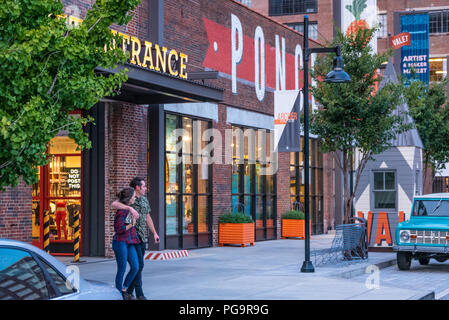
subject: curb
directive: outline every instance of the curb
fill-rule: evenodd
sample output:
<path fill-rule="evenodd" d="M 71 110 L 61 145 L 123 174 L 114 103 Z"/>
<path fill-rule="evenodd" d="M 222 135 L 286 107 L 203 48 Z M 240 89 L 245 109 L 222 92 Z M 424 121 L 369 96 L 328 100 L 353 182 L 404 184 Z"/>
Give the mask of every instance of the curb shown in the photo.
<path fill-rule="evenodd" d="M 411 297 L 406 300 L 436 300 L 435 297 L 435 293 L 434 291 L 430 291 L 423 295 L 424 294 L 418 294 Z"/>
<path fill-rule="evenodd" d="M 170 250 L 168 251 L 162 251 L 164 252 L 158 251 L 148 251 L 145 253 L 144 260 L 166 260 L 177 259 L 185 257 L 188 257 L 189 253 L 188 250 Z"/>
<path fill-rule="evenodd" d="M 334 274 L 332 275 L 335 276 L 347 279 L 349 279 L 362 275 L 366 273 L 366 268 L 371 265 L 373 265 L 379 268 L 379 269 L 383 269 L 392 266 L 396 264 L 396 258 L 388 260 L 372 264 L 367 264 L 354 269 Z"/>

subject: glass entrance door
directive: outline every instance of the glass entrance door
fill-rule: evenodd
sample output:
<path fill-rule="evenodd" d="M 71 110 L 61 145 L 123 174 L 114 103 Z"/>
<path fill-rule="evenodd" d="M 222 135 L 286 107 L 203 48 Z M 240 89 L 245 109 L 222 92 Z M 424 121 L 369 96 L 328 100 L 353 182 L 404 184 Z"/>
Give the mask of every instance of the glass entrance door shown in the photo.
<path fill-rule="evenodd" d="M 66 136 L 57 136 L 50 141 L 49 149 L 50 161 L 46 166 L 40 168 L 39 177 L 39 181 L 33 188 L 33 243 L 42 248 L 43 231 L 43 213 L 48 210 L 50 217 L 50 253 L 57 255 L 73 255 L 73 250 L 75 218 L 79 212 L 80 227 L 82 214 L 81 206 L 82 202 L 82 178 L 81 151 L 77 150 L 77 146 L 73 140 Z"/>

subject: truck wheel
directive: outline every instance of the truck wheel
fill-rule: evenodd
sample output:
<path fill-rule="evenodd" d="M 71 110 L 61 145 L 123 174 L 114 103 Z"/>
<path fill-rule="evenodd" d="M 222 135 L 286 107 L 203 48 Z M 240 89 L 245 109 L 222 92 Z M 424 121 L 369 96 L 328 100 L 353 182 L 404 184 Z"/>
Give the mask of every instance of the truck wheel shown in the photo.
<path fill-rule="evenodd" d="M 436 258 L 435 258 L 438 262 L 442 263 L 446 261 L 447 259 L 448 258 L 438 257 Z"/>
<path fill-rule="evenodd" d="M 408 270 L 410 269 L 411 261 L 411 253 L 409 252 L 397 252 L 397 260 L 398 268 L 401 270 Z"/>
<path fill-rule="evenodd" d="M 419 263 L 422 265 L 428 265 L 430 260 L 430 258 L 419 258 Z"/>

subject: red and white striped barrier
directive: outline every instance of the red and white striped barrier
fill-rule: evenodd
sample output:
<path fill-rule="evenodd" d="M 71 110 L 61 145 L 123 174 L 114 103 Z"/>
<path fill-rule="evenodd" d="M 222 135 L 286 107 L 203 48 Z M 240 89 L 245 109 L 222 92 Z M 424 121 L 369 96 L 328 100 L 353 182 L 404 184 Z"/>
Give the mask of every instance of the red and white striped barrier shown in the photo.
<path fill-rule="evenodd" d="M 158 251 L 147 251 L 145 254 L 145 260 L 163 260 L 176 259 L 186 257 L 189 255 L 188 250 L 172 250 L 168 251 L 162 251 L 164 252 Z"/>

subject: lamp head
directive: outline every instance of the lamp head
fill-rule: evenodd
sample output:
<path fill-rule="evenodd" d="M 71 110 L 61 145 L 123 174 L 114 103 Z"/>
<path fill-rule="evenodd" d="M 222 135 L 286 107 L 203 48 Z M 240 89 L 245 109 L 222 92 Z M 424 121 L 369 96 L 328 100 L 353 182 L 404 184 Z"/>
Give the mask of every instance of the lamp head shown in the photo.
<path fill-rule="evenodd" d="M 334 58 L 333 63 L 333 70 L 329 73 L 327 75 L 324 80 L 327 83 L 343 83 L 350 82 L 351 80 L 350 76 L 343 69 L 343 59 L 339 53 L 338 49 L 337 54 Z"/>

